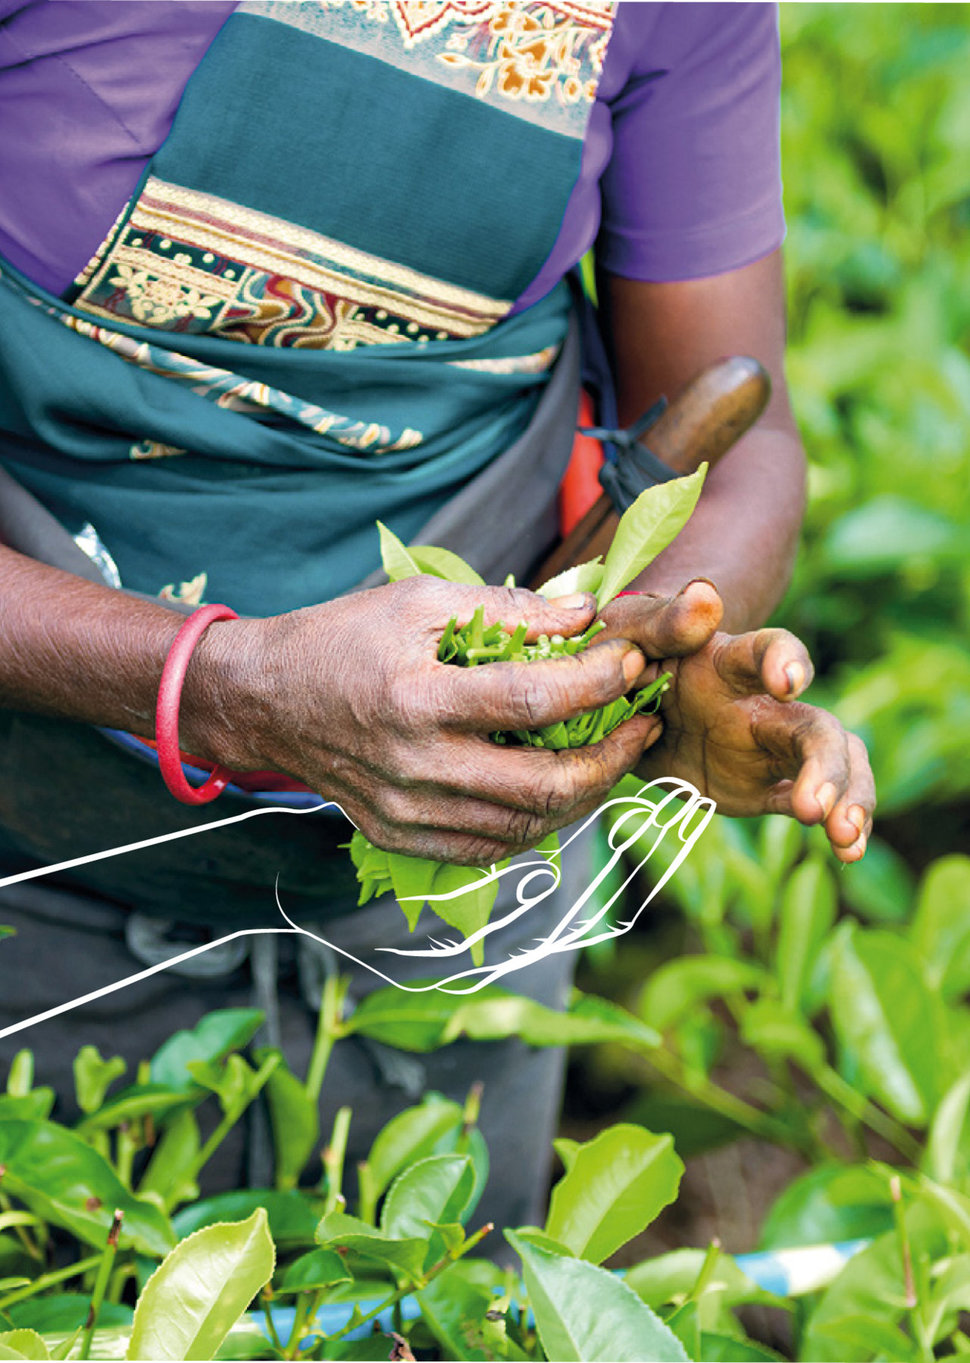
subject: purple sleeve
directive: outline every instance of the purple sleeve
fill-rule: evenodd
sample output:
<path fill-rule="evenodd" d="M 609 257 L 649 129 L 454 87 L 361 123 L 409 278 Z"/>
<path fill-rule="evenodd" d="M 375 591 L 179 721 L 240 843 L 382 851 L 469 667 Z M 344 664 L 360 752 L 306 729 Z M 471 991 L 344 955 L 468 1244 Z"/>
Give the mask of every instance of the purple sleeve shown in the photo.
<path fill-rule="evenodd" d="M 780 65 L 776 5 L 763 3 L 672 3 L 659 6 L 624 4 L 619 8 L 625 26 L 642 25 L 643 33 L 626 83 L 611 102 L 613 150 L 602 178 L 603 207 L 597 254 L 603 269 L 630 278 L 659 281 L 702 277 L 741 267 L 778 248 L 784 236 L 779 147 Z"/>

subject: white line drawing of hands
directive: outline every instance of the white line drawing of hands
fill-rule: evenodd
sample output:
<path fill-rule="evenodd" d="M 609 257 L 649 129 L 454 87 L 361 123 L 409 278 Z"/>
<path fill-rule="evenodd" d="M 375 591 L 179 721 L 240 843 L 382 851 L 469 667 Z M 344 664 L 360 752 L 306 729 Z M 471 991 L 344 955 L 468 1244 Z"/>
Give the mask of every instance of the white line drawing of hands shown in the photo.
<path fill-rule="evenodd" d="M 444 942 L 428 937 L 428 945 L 377 947 L 382 958 L 395 957 L 411 962 L 426 960 L 429 966 L 448 963 L 457 968 L 438 980 L 416 984 L 398 982 L 376 964 L 363 960 L 342 948 L 336 950 L 405 992 L 440 991 L 459 994 L 472 993 L 557 952 L 572 951 L 626 934 L 694 848 L 715 813 L 715 804 L 686 780 L 663 776 L 643 786 L 634 795 L 613 797 L 573 830 L 555 854 L 534 853 L 530 858 L 482 872 L 474 886 L 427 897 L 429 903 L 460 899 L 468 890 L 493 881 L 515 880 L 515 904 L 462 942 Z M 549 933 L 511 955 L 500 947 L 481 965 L 470 964 L 472 946 L 481 943 L 488 949 L 491 939 L 545 902 L 562 883 L 561 859 L 578 850 L 587 831 L 606 810 L 613 814 L 608 840 L 611 855 Z M 659 848 L 673 844 L 673 856 L 638 907 L 631 914 L 625 899 Z M 279 911 L 290 926 L 330 947 L 325 937 L 293 923 L 277 897 Z M 623 879 L 606 893 L 618 867 Z"/>

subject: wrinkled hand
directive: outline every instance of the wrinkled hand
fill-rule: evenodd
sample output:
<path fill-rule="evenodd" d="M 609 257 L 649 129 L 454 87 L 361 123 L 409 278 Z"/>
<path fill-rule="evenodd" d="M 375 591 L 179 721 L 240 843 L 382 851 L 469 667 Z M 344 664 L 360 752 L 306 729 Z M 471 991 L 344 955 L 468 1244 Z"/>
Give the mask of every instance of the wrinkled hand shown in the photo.
<path fill-rule="evenodd" d="M 635 642 L 653 662 L 646 675 L 662 670 L 673 672 L 673 683 L 661 702 L 664 731 L 636 771 L 649 778 L 667 774 L 679 775 L 715 800 L 721 813 L 737 816 L 782 812 L 808 825 L 822 822 L 836 857 L 847 863 L 863 857 L 872 826 L 875 792 L 866 749 L 858 736 L 847 732 L 832 714 L 796 700 L 811 680 L 814 670 L 804 645 L 785 629 L 763 629 L 735 636 L 717 632 L 721 614 L 720 598 L 711 584 L 701 581 L 690 584 L 677 597 L 630 596 L 613 601 L 602 613 L 609 626 L 603 639 L 621 636 Z"/>
<path fill-rule="evenodd" d="M 571 635 L 584 631 L 596 614 L 590 594 L 552 603 L 526 590 L 461 586 L 422 576 L 267 620 L 241 621 L 212 628 L 209 648 L 230 652 L 238 673 L 241 659 L 250 659 L 229 710 L 236 713 L 218 759 L 238 769 L 268 768 L 289 773 L 341 806 L 372 842 L 392 850 L 463 864 L 486 864 L 534 846 L 554 830 L 595 809 L 661 731 L 657 717 L 635 717 L 593 748 L 559 752 L 496 745 L 487 736 L 496 730 L 539 727 L 605 704 L 625 693 L 645 662 L 629 642 L 619 640 L 569 659 L 463 668 L 437 662 L 437 644 L 452 615 L 465 624 L 480 604 L 485 606 L 485 623 L 529 621 L 531 641 L 541 633 Z"/>

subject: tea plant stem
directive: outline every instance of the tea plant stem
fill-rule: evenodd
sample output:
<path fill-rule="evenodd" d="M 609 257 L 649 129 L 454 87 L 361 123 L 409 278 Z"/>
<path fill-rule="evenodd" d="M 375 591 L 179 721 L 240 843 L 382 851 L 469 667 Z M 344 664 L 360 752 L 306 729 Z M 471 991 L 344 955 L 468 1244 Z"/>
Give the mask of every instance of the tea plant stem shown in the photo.
<path fill-rule="evenodd" d="M 271 1308 L 272 1290 L 265 1287 L 260 1293 L 260 1300 L 268 1334 L 272 1344 L 282 1356 L 284 1348 L 274 1321 Z"/>
<path fill-rule="evenodd" d="M 118 1241 L 123 1215 L 122 1210 L 116 1210 L 108 1233 L 106 1246 L 101 1258 L 93 1290 L 89 1311 L 82 1333 L 79 1356 L 82 1361 L 89 1358 L 98 1317 L 111 1274 L 117 1252 Z"/>
<path fill-rule="evenodd" d="M 326 1289 L 321 1289 L 314 1292 L 301 1293 L 298 1300 L 291 1334 L 282 1355 L 287 1360 L 296 1359 L 300 1353 L 300 1346 L 303 1341 L 306 1331 L 307 1322 L 315 1318 Z"/>
<path fill-rule="evenodd" d="M 688 1077 L 684 1069 L 670 1053 L 660 1049 L 640 1052 L 652 1067 L 676 1087 L 734 1123 L 762 1139 L 794 1147 L 806 1154 L 810 1153 L 811 1142 L 808 1136 L 794 1130 L 785 1123 L 754 1107 L 708 1079 L 697 1076 Z"/>
<path fill-rule="evenodd" d="M 376 1225 L 376 1213 L 378 1196 L 375 1182 L 371 1168 L 367 1161 L 362 1161 L 357 1164 L 358 1180 L 358 1208 L 357 1213 L 360 1219 L 371 1225 Z"/>
<path fill-rule="evenodd" d="M 328 1344 L 345 1337 L 352 1329 L 356 1329 L 393 1307 L 416 1288 L 420 1290 L 428 1285 L 446 1268 L 469 1252 L 488 1234 L 494 1229 L 493 1223 L 487 1223 L 467 1239 L 461 1247 L 446 1254 L 429 1269 L 418 1283 L 405 1284 L 365 1315 L 352 1321 L 334 1334 L 327 1337 Z"/>
<path fill-rule="evenodd" d="M 890 1177 L 889 1184 L 896 1234 L 899 1242 L 902 1261 L 906 1307 L 914 1340 L 918 1347 L 921 1363 L 931 1363 L 934 1357 L 932 1341 L 928 1339 L 916 1288 L 911 1247 L 902 1198 L 901 1180 L 898 1174 Z"/>
<path fill-rule="evenodd" d="M 251 1103 L 261 1090 L 279 1063 L 280 1055 L 272 1055 L 267 1058 L 253 1076 L 243 1099 L 235 1103 L 226 1112 L 208 1139 L 194 1158 L 189 1162 L 185 1174 L 186 1179 L 193 1182 L 197 1179 L 199 1173 Z"/>
<path fill-rule="evenodd" d="M 466 1153 L 469 1147 L 471 1135 L 478 1123 L 484 1086 L 481 1081 L 475 1081 L 471 1086 L 465 1100 L 462 1117 L 462 1124 L 456 1148 L 457 1153 Z"/>
<path fill-rule="evenodd" d="M 126 1121 L 119 1126 L 116 1137 L 116 1152 L 115 1167 L 117 1175 L 124 1186 L 130 1190 L 135 1155 L 139 1144 L 131 1137 L 129 1125 Z"/>
<path fill-rule="evenodd" d="M 105 1299 L 110 1303 L 120 1304 L 125 1285 L 129 1278 L 133 1278 L 137 1276 L 135 1265 L 131 1262 L 124 1262 L 116 1266 L 111 1277 Z"/>
<path fill-rule="evenodd" d="M 915 1165 L 919 1163 L 922 1154 L 920 1145 L 901 1124 L 884 1112 L 845 1081 L 831 1066 L 824 1065 L 813 1070 L 812 1076 L 819 1087 L 827 1096 L 854 1119 L 863 1123 L 893 1146 L 901 1155 Z"/>
<path fill-rule="evenodd" d="M 342 1193 L 343 1170 L 352 1111 L 350 1107 L 344 1106 L 338 1110 L 334 1120 L 331 1138 L 323 1153 L 323 1165 L 326 1176 L 327 1190 L 323 1214 L 327 1215 L 333 1211 L 341 1209 L 346 1203 Z"/>
<path fill-rule="evenodd" d="M 10 1224 L 16 1236 L 20 1241 L 28 1255 L 36 1261 L 43 1262 L 43 1254 L 39 1246 L 30 1235 L 21 1221 L 11 1221 Z M 0 1208 L 4 1213 L 8 1213 L 13 1217 L 19 1215 L 13 1211 L 10 1199 L 6 1194 L 0 1193 Z M 6 1166 L 0 1163 L 0 1181 L 6 1174 Z"/>
<path fill-rule="evenodd" d="M 102 1256 L 96 1254 L 64 1268 L 52 1271 L 35 1279 L 28 1285 L 11 1292 L 0 1300 L 0 1311 L 3 1311 L 20 1301 L 44 1291 L 49 1287 L 75 1277 L 79 1277 L 99 1264 Z"/>
<path fill-rule="evenodd" d="M 42 1226 L 42 1222 L 31 1213 L 14 1209 L 5 1209 L 0 1214 L 0 1231 L 11 1229 L 20 1241 L 28 1254 L 36 1260 L 43 1261 L 43 1254 L 40 1248 L 29 1234 L 26 1228 L 31 1225 Z M 3 1204 L 6 1208 L 10 1206 L 8 1199 L 3 1199 Z"/>
<path fill-rule="evenodd" d="M 701 1297 L 714 1272 L 721 1250 L 721 1243 L 719 1237 L 713 1237 L 709 1244 L 696 1280 L 685 1300 L 684 1305 Z"/>
<path fill-rule="evenodd" d="M 318 1102 L 333 1045 L 342 1033 L 342 1006 L 350 983 L 347 977 L 328 975 L 323 988 L 316 1036 L 305 1083 L 305 1093 L 314 1102 Z"/>

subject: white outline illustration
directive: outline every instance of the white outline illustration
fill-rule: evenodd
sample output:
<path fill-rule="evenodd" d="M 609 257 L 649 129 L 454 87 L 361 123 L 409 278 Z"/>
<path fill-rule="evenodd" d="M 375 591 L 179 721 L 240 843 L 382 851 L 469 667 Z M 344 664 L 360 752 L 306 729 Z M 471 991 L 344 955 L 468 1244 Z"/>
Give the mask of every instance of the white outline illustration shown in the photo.
<path fill-rule="evenodd" d="M 474 886 L 428 897 L 429 902 L 455 899 L 484 883 L 517 876 L 514 906 L 462 942 L 440 942 L 430 937 L 428 946 L 376 948 L 380 952 L 414 961 L 449 962 L 458 967 L 441 980 L 404 985 L 374 965 L 292 921 L 276 893 L 276 905 L 287 927 L 244 928 L 187 950 L 129 976 L 0 1029 L 2 1039 L 142 981 L 215 948 L 241 938 L 263 934 L 306 936 L 404 992 L 472 993 L 557 952 L 572 951 L 620 936 L 628 932 L 694 847 L 715 813 L 715 804 L 684 779 L 656 778 L 633 795 L 611 798 L 569 834 L 559 851 L 485 871 Z M 562 882 L 561 859 L 606 810 L 614 811 L 608 841 L 612 855 L 577 899 L 565 911 L 554 928 L 532 946 L 482 965 L 466 964 L 474 945 L 488 946 L 493 935 L 544 903 Z M 0 878 L 0 889 L 271 813 L 306 814 L 330 808 L 345 813 L 335 802 L 324 802 L 301 810 L 273 804 L 187 829 Z M 620 921 L 613 913 L 662 843 L 676 840 L 681 844 L 638 908 Z M 624 877 L 600 903 L 598 893 L 620 868 Z"/>

